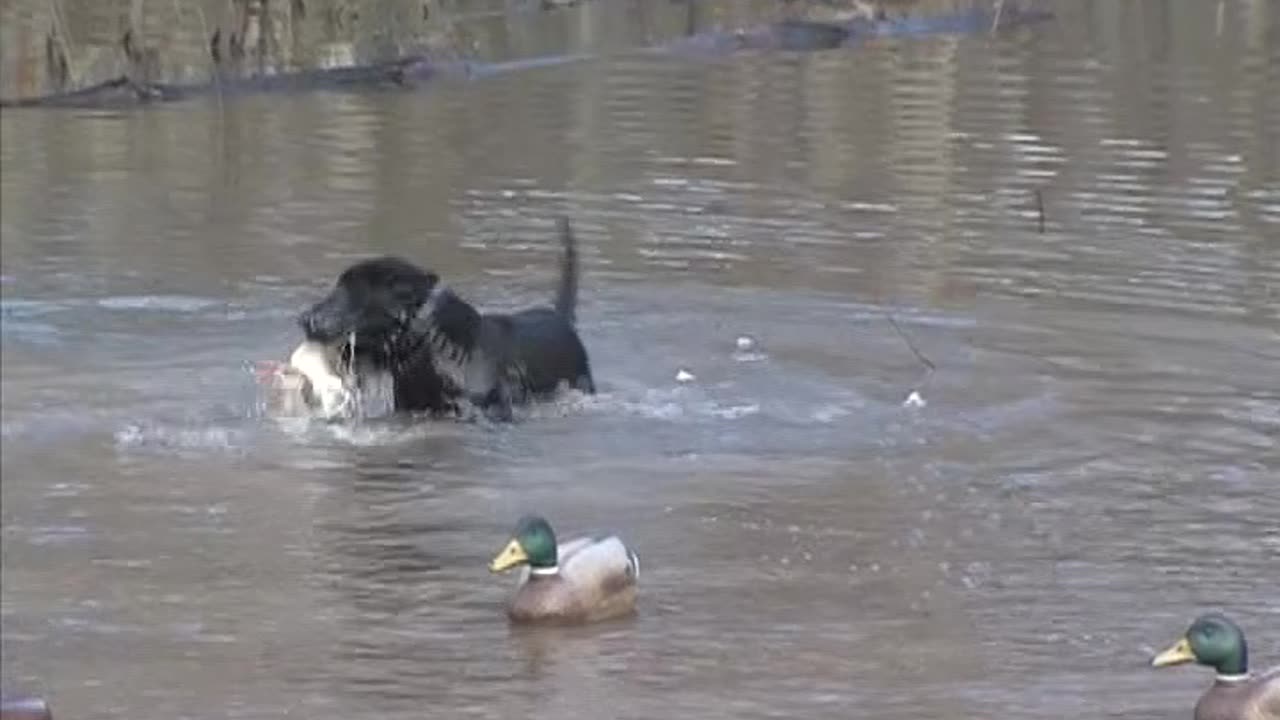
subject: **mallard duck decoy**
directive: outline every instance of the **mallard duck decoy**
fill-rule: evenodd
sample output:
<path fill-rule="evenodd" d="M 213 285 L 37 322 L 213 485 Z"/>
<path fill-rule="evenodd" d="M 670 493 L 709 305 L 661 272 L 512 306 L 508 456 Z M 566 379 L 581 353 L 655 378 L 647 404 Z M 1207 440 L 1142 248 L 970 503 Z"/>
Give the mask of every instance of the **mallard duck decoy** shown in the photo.
<path fill-rule="evenodd" d="M 1174 645 L 1155 656 L 1150 663 L 1156 668 L 1193 662 L 1214 668 L 1217 674 L 1214 682 L 1204 693 L 1195 706 L 1194 720 L 1280 720 L 1280 666 L 1255 674 L 1248 672 L 1247 646 L 1243 631 L 1233 622 L 1222 614 L 1210 613 L 1199 616 Z"/>
<path fill-rule="evenodd" d="M 639 568 L 639 558 L 615 535 L 576 538 L 559 544 L 549 523 L 541 516 L 527 515 L 519 520 L 507 545 L 494 557 L 489 566 L 491 572 L 497 573 L 522 565 L 524 572 L 507 610 L 509 618 L 515 623 L 589 623 L 617 617 L 634 612 Z"/>

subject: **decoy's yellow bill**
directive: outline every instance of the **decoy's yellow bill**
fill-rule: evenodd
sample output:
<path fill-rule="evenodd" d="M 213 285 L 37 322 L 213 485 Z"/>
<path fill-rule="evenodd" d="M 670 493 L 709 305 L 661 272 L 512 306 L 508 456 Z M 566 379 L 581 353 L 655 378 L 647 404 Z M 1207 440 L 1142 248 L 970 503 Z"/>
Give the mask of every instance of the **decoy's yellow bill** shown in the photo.
<path fill-rule="evenodd" d="M 517 539 L 512 539 L 493 559 L 489 565 L 490 572 L 501 572 L 515 566 L 528 561 L 528 557 L 524 549 Z"/>
<path fill-rule="evenodd" d="M 1172 646 L 1154 657 L 1151 662 L 1153 667 L 1162 667 L 1180 664 L 1196 660 L 1188 638 L 1183 637 Z"/>

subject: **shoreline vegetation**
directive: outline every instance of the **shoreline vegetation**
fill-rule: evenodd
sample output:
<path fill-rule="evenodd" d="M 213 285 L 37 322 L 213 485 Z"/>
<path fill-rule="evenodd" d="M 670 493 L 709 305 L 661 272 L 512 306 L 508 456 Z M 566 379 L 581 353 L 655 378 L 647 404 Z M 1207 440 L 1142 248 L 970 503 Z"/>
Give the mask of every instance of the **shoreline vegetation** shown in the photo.
<path fill-rule="evenodd" d="M 568 22 L 561 0 L 474 1 L 270 0 L 17 0 L 4 7 L 0 72 L 0 105 L 114 105 L 179 99 L 220 89 L 254 91 L 315 87 L 406 85 L 438 73 L 469 75 L 476 63 L 496 66 L 515 58 L 535 58 L 555 50 L 540 46 L 536 25 Z M 654 9 L 645 34 L 668 39 L 703 37 L 706 52 L 726 51 L 725 43 L 790 42 L 814 45 L 792 49 L 823 49 L 841 44 L 840 30 L 861 23 L 909 23 L 912 19 L 944 18 L 981 13 L 999 23 L 1006 10 L 1004 0 L 765 0 L 748 1 L 682 0 L 683 9 Z M 573 45 L 602 46 L 589 27 L 574 30 Z M 788 23 L 789 34 L 758 35 L 776 23 Z M 585 4 L 613 0 L 579 0 Z"/>

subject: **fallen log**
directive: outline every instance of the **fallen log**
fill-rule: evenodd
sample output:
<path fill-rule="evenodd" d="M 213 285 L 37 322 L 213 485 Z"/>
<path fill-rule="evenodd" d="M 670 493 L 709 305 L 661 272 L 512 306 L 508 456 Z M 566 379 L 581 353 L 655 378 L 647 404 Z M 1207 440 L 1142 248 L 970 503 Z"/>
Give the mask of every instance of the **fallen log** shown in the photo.
<path fill-rule="evenodd" d="M 108 108 L 177 101 L 207 95 L 358 89 L 376 89 L 380 87 L 409 87 L 440 72 L 466 73 L 470 64 L 463 61 L 436 61 L 423 56 L 411 56 L 391 61 L 341 67 L 309 69 L 293 72 L 244 76 L 216 76 L 212 82 L 195 84 L 162 83 L 136 80 L 127 76 L 122 76 L 76 90 L 29 98 L 0 100 L 0 108 L 39 107 L 88 108 Z"/>

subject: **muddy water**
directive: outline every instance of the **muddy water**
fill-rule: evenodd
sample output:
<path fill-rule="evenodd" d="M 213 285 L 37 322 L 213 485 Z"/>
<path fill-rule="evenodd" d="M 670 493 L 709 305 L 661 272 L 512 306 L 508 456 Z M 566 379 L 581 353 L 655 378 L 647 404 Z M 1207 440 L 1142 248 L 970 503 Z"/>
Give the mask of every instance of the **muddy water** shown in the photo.
<path fill-rule="evenodd" d="M 3 117 L 3 679 L 5 687 L 46 693 L 64 718 L 771 717 L 1187 717 L 1208 671 L 1150 671 L 1145 660 L 1201 609 L 1226 608 L 1247 628 L 1256 664 L 1280 661 L 1280 389 L 1280 188 L 1277 17 L 1273 3 L 1174 3 L 1062 4 L 1053 24 L 1008 36 L 903 40 L 814 55 L 752 54 L 718 60 L 633 55 L 442 85 L 422 92 L 210 100 L 131 113 L 6 112 Z M 549 298 L 557 249 L 551 219 L 562 211 L 575 218 L 584 261 L 580 321 L 602 393 L 540 408 L 518 426 L 384 423 L 329 427 L 262 418 L 246 362 L 283 357 L 298 336 L 291 319 L 353 257 L 395 251 L 430 265 L 480 305 L 506 308 Z M 642 554 L 642 595 L 637 618 L 586 630 L 512 631 L 500 613 L 511 584 L 484 569 L 518 514 L 541 510 L 563 531 L 615 528 Z M 589 32 L 639 45 L 626 2 L 568 11 L 546 40 L 576 45 Z M 889 312 L 938 369 L 928 378 L 885 315 Z M 901 403 L 917 387 L 924 407 Z"/>

